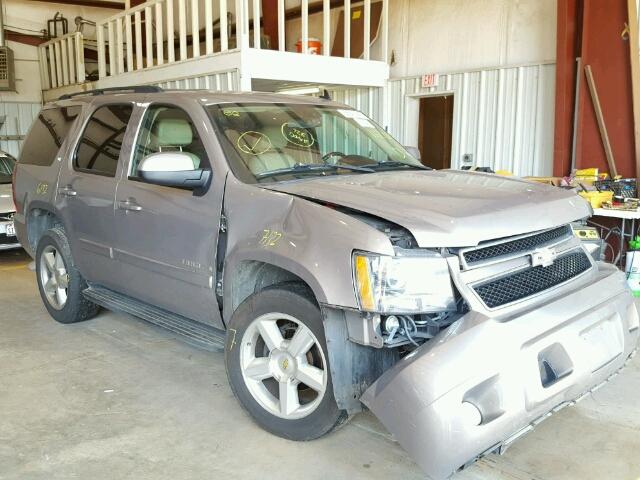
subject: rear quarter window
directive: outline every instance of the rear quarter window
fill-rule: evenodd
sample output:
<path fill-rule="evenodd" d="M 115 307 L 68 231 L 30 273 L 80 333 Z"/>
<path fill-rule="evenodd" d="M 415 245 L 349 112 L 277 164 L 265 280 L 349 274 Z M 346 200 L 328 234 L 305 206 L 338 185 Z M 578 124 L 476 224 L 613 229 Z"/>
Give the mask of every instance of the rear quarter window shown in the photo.
<path fill-rule="evenodd" d="M 59 107 L 42 110 L 34 122 L 28 135 L 23 145 L 19 161 L 22 164 L 42 166 L 49 166 L 53 163 L 60 148 L 67 136 L 73 124 L 81 111 L 82 106 L 72 106 L 68 107 Z"/>

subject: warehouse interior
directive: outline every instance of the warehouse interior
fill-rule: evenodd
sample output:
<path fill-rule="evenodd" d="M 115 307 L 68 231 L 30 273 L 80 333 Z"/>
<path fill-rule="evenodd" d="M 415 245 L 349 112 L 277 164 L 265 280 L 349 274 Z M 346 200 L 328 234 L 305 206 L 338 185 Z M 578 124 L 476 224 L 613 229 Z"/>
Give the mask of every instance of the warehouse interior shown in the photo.
<path fill-rule="evenodd" d="M 640 366 L 636 356 L 640 298 L 640 2 L 631 0 L 0 0 L 0 325 L 0 479 L 135 478 L 406 478 L 489 480 L 639 478 Z M 289 413 L 283 385 L 294 385 L 296 413 Z M 263 323 L 277 314 L 277 346 Z M 292 350 L 303 329 L 309 343 L 301 356 Z M 268 370 L 255 382 L 251 368 L 258 363 Z"/>

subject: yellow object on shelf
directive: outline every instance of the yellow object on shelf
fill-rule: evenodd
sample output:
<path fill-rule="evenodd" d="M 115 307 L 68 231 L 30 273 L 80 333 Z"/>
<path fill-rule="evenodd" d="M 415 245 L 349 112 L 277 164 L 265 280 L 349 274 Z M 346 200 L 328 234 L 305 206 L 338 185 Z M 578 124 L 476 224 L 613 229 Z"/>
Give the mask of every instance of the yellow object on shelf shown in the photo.
<path fill-rule="evenodd" d="M 575 171 L 573 176 L 576 184 L 584 183 L 582 184 L 592 185 L 596 181 L 600 181 L 605 180 L 609 177 L 607 173 L 600 173 L 598 168 L 588 168 L 586 169 L 580 169 Z"/>
<path fill-rule="evenodd" d="M 613 191 L 580 191 L 579 195 L 589 202 L 593 208 L 601 208 L 604 201 L 605 202 L 611 202 L 613 198 Z"/>

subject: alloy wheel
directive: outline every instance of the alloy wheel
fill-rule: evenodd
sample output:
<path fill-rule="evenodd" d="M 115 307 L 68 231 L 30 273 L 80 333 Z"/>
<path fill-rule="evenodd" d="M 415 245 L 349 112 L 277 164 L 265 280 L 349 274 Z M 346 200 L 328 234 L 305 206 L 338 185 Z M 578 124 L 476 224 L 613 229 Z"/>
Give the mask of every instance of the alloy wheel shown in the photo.
<path fill-rule="evenodd" d="M 311 330 L 300 321 L 292 316 L 280 313 L 269 313 L 255 319 L 249 326 L 243 335 L 240 354 L 240 363 L 245 384 L 253 397 L 263 408 L 273 415 L 286 419 L 298 419 L 306 417 L 316 409 L 325 395 L 328 379 L 328 368 L 322 346 Z"/>
<path fill-rule="evenodd" d="M 50 305 L 57 310 L 62 310 L 66 304 L 68 296 L 69 280 L 69 276 L 61 253 L 52 245 L 47 245 L 43 250 L 40 259 L 40 278 L 42 287 L 46 298 Z"/>

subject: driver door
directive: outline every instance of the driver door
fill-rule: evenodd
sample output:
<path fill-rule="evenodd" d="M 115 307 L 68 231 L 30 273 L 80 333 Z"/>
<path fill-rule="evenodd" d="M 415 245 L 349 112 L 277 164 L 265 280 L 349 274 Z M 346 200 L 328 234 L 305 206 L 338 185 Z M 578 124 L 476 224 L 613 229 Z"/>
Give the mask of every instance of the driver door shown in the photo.
<path fill-rule="evenodd" d="M 123 293 L 189 318 L 219 327 L 223 326 L 214 291 L 215 256 L 222 196 L 212 187 L 200 197 L 189 189 L 156 185 L 145 182 L 138 173 L 138 166 L 146 156 L 159 152 L 178 151 L 190 155 L 194 168 L 211 168 L 207 153 L 201 139 L 203 135 L 192 118 L 201 112 L 189 112 L 177 106 L 165 104 L 151 104 L 145 112 L 127 173 L 118 185 L 115 214 L 116 234 L 114 256 L 121 268 Z"/>

